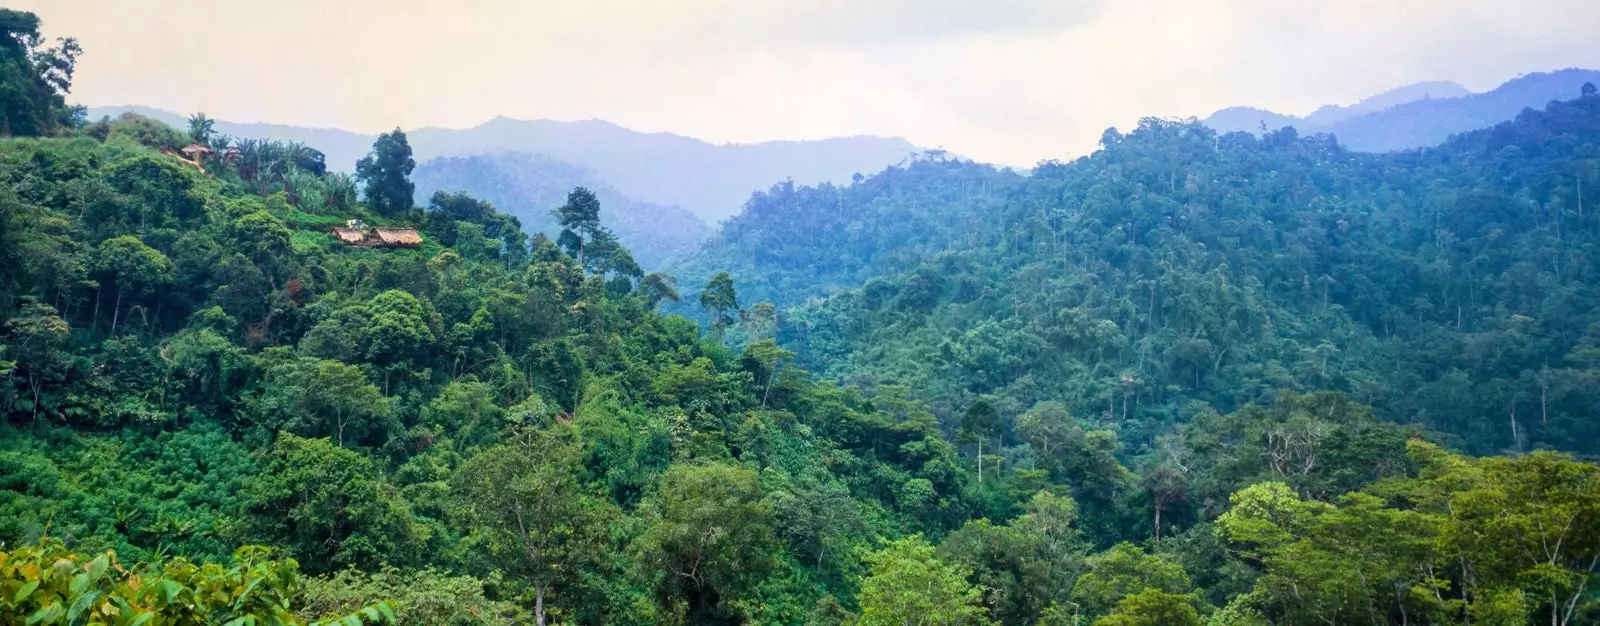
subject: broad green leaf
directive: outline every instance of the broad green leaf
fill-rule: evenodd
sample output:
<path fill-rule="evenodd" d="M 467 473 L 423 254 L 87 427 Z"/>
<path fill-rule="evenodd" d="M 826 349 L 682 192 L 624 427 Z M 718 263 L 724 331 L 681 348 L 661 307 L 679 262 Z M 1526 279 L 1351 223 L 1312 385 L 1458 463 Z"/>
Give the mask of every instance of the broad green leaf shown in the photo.
<path fill-rule="evenodd" d="M 164 603 L 170 604 L 183 589 L 183 585 L 171 580 L 162 580 L 157 584 L 157 588 Z"/>
<path fill-rule="evenodd" d="M 57 603 L 51 603 L 51 604 L 35 612 L 27 618 L 26 624 L 30 626 L 34 624 L 47 623 L 52 623 L 61 617 L 65 610 Z"/>
<path fill-rule="evenodd" d="M 90 582 L 97 582 L 105 573 L 109 567 L 109 559 L 105 554 L 101 554 L 91 561 L 88 571 Z"/>
<path fill-rule="evenodd" d="M 35 579 L 27 582 L 17 591 L 13 598 L 13 603 L 20 603 L 32 594 L 40 585 L 40 580 Z"/>
<path fill-rule="evenodd" d="M 100 595 L 100 590 L 93 590 L 78 597 L 69 608 L 66 615 L 66 621 L 73 624 L 81 614 L 93 604 Z"/>
<path fill-rule="evenodd" d="M 69 583 L 69 591 L 72 596 L 78 596 L 82 594 L 87 590 L 89 583 L 87 574 L 81 573 L 74 576 Z"/>

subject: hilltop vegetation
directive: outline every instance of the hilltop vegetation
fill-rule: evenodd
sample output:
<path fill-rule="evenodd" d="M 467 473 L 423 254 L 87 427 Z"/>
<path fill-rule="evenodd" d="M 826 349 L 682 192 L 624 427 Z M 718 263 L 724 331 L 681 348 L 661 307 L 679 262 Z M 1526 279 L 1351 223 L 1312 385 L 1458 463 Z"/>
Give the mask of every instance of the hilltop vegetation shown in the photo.
<path fill-rule="evenodd" d="M 0 616 L 0 621 L 45 624 L 401 623 L 406 624 L 1053 624 L 1586 623 L 1599 619 L 1600 467 L 1544 446 L 1588 452 L 1586 400 L 1592 213 L 1575 210 L 1600 111 L 1592 95 L 1427 153 L 1370 158 L 1288 132 L 1258 139 L 1151 121 L 1077 163 L 1044 165 L 1027 178 L 949 159 L 925 159 L 843 187 L 780 186 L 756 200 L 704 262 L 747 262 L 685 283 L 645 271 L 605 222 L 606 204 L 590 189 L 571 189 L 552 215 L 560 233 L 528 238 L 518 219 L 467 193 L 416 195 L 414 151 L 402 130 L 378 136 L 353 177 L 327 171 L 325 155 L 308 145 L 223 138 L 203 115 L 190 118 L 187 135 L 139 115 L 91 123 L 71 117 L 48 132 L 0 138 Z M 1488 357 L 1448 399 L 1522 408 L 1517 437 L 1475 430 L 1479 413 L 1408 416 L 1354 374 L 1385 362 L 1383 390 L 1440 379 L 1418 374 Z M 1548 423 L 1533 426 L 1528 395 L 1491 396 L 1507 369 L 1565 356 L 1572 387 L 1548 383 Z M 349 246 L 328 231 L 347 220 L 418 233 L 389 247 Z M 710 327 L 656 309 L 681 300 L 704 308 Z M 1471 457 L 1458 450 L 1509 446 L 1504 456 Z M 1297 348 L 1324 339 L 1339 350 Z"/>

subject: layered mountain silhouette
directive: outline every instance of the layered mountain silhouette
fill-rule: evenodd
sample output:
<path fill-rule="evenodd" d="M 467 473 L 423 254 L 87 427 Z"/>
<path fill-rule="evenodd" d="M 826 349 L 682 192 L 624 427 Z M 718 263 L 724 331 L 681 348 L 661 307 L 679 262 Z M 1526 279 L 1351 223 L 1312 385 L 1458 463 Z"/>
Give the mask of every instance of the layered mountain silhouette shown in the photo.
<path fill-rule="evenodd" d="M 1335 135 L 1342 145 L 1357 151 L 1380 152 L 1438 145 L 1453 135 L 1510 120 L 1526 108 L 1540 109 L 1551 101 L 1577 98 L 1584 83 L 1600 83 L 1600 70 L 1566 69 L 1558 71 L 1523 75 L 1486 92 L 1474 93 L 1454 82 L 1424 82 L 1393 89 L 1348 106 L 1323 106 L 1304 118 L 1251 107 L 1232 107 L 1218 111 L 1201 122 L 1221 132 L 1239 131 L 1257 133 L 1293 126 L 1301 134 L 1326 133 Z"/>
<path fill-rule="evenodd" d="M 418 202 L 423 204 L 435 191 L 462 192 L 489 201 L 499 209 L 518 217 L 527 233 L 542 232 L 554 239 L 560 228 L 550 210 L 564 203 L 569 190 L 581 186 L 594 192 L 602 204 L 601 222 L 614 231 L 643 267 L 653 270 L 662 267 L 669 258 L 690 250 L 712 235 L 713 229 L 694 215 L 677 206 L 655 204 L 636 200 L 618 191 L 584 167 L 538 155 L 516 152 L 504 152 L 496 154 L 437 158 L 419 165 L 412 177 L 416 187 Z"/>
<path fill-rule="evenodd" d="M 406 131 L 419 164 L 435 158 L 518 152 L 540 155 L 582 167 L 620 193 L 644 203 L 681 207 L 710 224 L 737 213 L 751 193 L 788 178 L 803 184 L 848 182 L 855 173 L 869 174 L 901 161 L 918 150 L 905 139 L 861 136 L 798 141 L 773 141 L 749 144 L 715 144 L 671 133 L 643 133 L 601 120 L 567 122 L 497 118 L 467 129 L 423 128 Z M 276 124 L 217 121 L 216 132 L 237 136 L 302 142 L 325 153 L 330 169 L 351 171 L 356 161 L 368 152 L 377 136 L 329 128 L 311 128 Z M 132 111 L 183 128 L 184 116 L 172 112 L 136 106 L 90 108 L 90 119 Z"/>

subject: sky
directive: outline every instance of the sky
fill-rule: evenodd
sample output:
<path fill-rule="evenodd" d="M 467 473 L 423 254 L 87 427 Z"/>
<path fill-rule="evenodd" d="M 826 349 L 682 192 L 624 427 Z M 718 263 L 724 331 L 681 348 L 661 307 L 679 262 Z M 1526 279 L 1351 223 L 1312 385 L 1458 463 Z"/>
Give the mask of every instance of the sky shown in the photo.
<path fill-rule="evenodd" d="M 1201 117 L 1229 105 L 1249 105 L 1301 115 L 1323 104 L 1348 104 L 1393 87 L 1426 80 L 1452 80 L 1480 92 L 1521 74 L 1570 67 L 1600 68 L 1600 2 L 1593 0 L 1009 0 L 278 0 L 6 0 L 8 7 L 39 13 L 47 36 L 75 36 L 83 46 L 71 100 L 91 106 L 135 104 L 241 122 L 259 121 L 375 132 L 397 127 L 471 127 L 497 115 L 522 119 L 605 119 L 637 130 L 674 132 L 718 143 L 860 135 L 896 136 L 984 161 L 1016 165 L 1087 154 L 1107 127 L 1130 128 L 1141 116 Z"/>

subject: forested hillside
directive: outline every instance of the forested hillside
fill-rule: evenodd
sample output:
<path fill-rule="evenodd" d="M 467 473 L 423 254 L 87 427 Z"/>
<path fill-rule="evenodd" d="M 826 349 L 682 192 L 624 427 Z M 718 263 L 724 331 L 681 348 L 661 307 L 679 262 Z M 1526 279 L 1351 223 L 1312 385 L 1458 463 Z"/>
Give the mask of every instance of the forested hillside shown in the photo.
<path fill-rule="evenodd" d="M 752 195 L 742 212 L 723 224 L 718 234 L 696 254 L 683 259 L 669 270 L 690 285 L 702 284 L 718 271 L 729 271 L 747 295 L 785 307 L 855 287 L 873 277 L 905 271 L 943 251 L 972 241 L 1012 199 L 1010 192 L 1025 180 L 1019 175 L 937 153 L 929 153 L 870 177 L 859 177 L 850 185 L 802 186 L 787 181 Z"/>
<path fill-rule="evenodd" d="M 593 191 L 605 208 L 601 220 L 633 254 L 643 267 L 653 270 L 662 268 L 668 259 L 693 250 L 713 233 L 710 226 L 682 208 L 641 202 L 623 195 L 582 167 L 536 155 L 521 153 L 501 153 L 490 155 L 439 158 L 419 164 L 413 175 L 419 197 L 431 197 L 436 191 L 463 192 L 490 202 L 500 210 L 518 218 L 525 232 L 557 237 L 561 227 L 549 211 L 562 204 L 567 193 L 576 186 Z"/>
<path fill-rule="evenodd" d="M 1591 95 L 1430 151 L 1387 156 L 1351 154 L 1325 138 L 1218 136 L 1200 126 L 1150 121 L 1079 162 L 1044 164 L 1029 178 L 932 157 L 841 187 L 780 186 L 751 202 L 730 267 L 691 283 L 644 271 L 606 223 L 606 204 L 587 188 L 570 189 L 555 211 L 556 237 L 525 236 L 518 219 L 467 193 L 416 194 L 414 153 L 404 131 L 381 134 L 350 176 L 330 171 L 314 146 L 220 137 L 204 116 L 190 117 L 187 135 L 140 115 L 89 123 L 64 103 L 64 79 L 7 119 L 58 120 L 0 136 L 0 624 L 643 624 L 943 625 L 1580 624 L 1600 621 L 1600 467 L 1560 450 L 1594 453 L 1590 403 L 1596 216 L 1579 193 L 1594 184 L 1600 99 Z M 6 82 L 71 72 L 71 57 L 44 53 L 33 15 L 0 10 Z M 657 310 L 680 299 L 704 308 L 710 327 Z M 782 311 L 770 301 L 792 290 L 833 296 Z M 815 263 L 815 287 L 796 277 Z"/>
<path fill-rule="evenodd" d="M 712 263 L 749 254 L 753 262 L 729 265 L 741 285 L 781 285 L 803 281 L 817 263 L 783 256 L 813 240 L 849 259 L 898 254 L 914 265 L 783 315 L 779 337 L 807 367 L 854 383 L 907 385 L 926 393 L 949 424 L 971 399 L 995 395 L 1012 414 L 1045 400 L 1064 401 L 1076 414 L 1111 423 L 1146 446 L 1167 425 L 1196 411 L 1196 400 L 1224 411 L 1270 398 L 1278 389 L 1341 389 L 1393 420 L 1422 423 L 1476 453 L 1544 447 L 1599 454 L 1591 353 L 1600 337 L 1594 255 L 1600 247 L 1600 216 L 1582 194 L 1600 186 L 1600 98 L 1590 95 L 1455 140 L 1440 149 L 1387 155 L 1354 154 L 1324 137 L 1299 137 L 1290 129 L 1260 139 L 1241 133 L 1220 136 L 1199 125 L 1148 120 L 1130 134 L 1107 133 L 1102 151 L 1073 163 L 1045 164 L 1028 180 L 972 164 L 940 164 L 986 182 L 922 189 L 953 196 L 951 214 L 923 219 L 915 237 L 898 238 L 918 202 L 873 192 L 884 183 L 873 178 L 854 187 L 780 190 L 799 200 L 782 211 L 763 213 L 773 195 L 755 200 L 744 221 L 730 222 L 722 247 L 707 251 Z M 852 233 L 795 222 L 833 210 L 837 198 L 856 198 L 855 225 L 889 224 Z M 888 180 L 909 175 L 923 165 L 884 174 Z M 979 202 L 999 209 L 963 212 Z"/>
<path fill-rule="evenodd" d="M 1549 101 L 1570 99 L 1584 83 L 1600 83 L 1600 71 L 1571 68 L 1550 72 L 1537 72 L 1517 77 L 1491 90 L 1480 93 L 1470 93 L 1453 83 L 1420 83 L 1375 96 L 1350 107 L 1323 107 L 1303 118 L 1245 107 L 1235 107 L 1219 111 L 1202 122 L 1222 133 L 1237 131 L 1260 133 L 1263 125 L 1269 132 L 1293 125 L 1301 134 L 1333 134 L 1344 147 L 1359 151 L 1382 152 L 1440 145 L 1453 135 L 1491 126 L 1511 119 L 1527 108 L 1542 109 Z"/>

